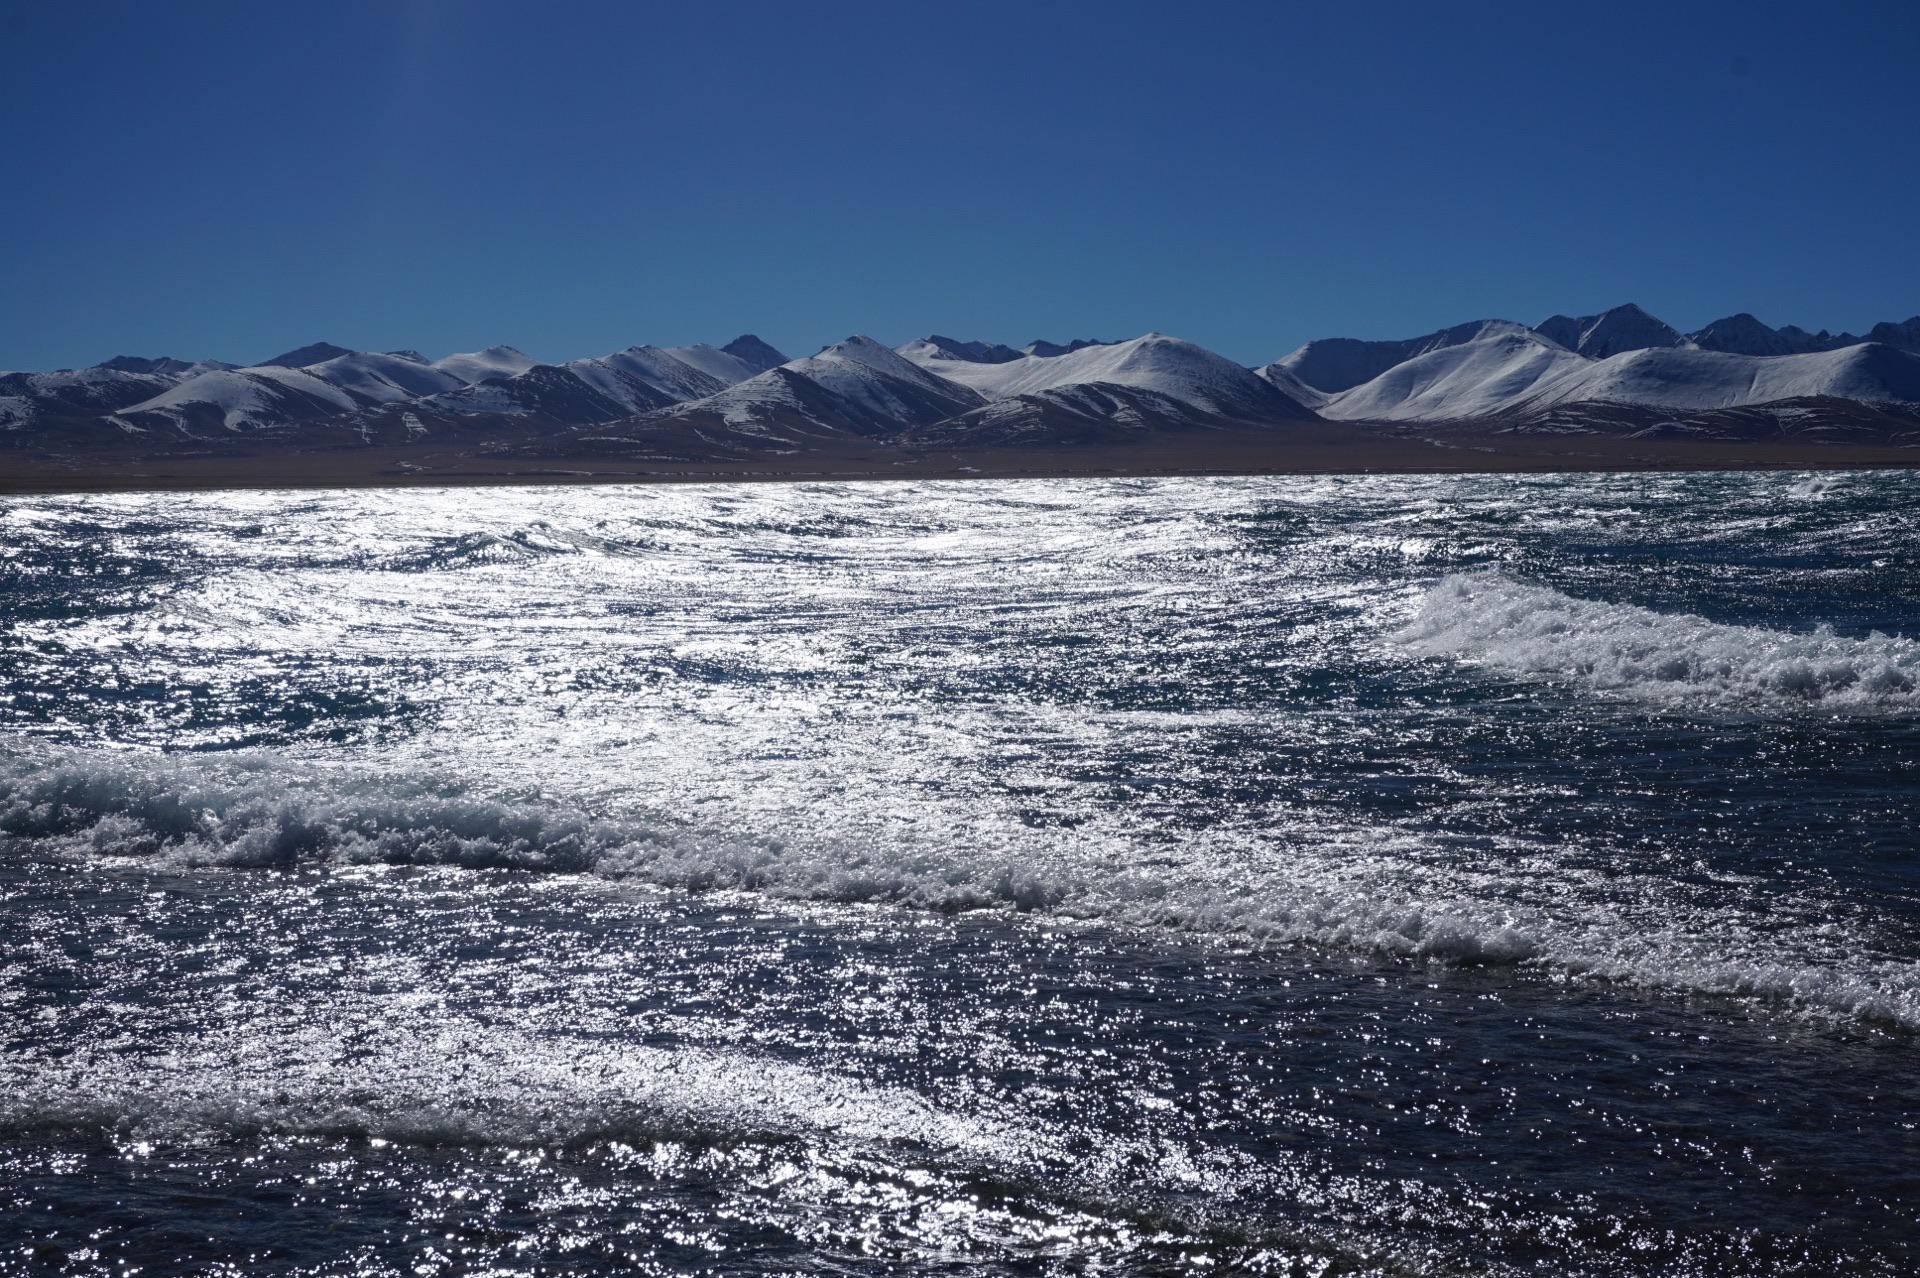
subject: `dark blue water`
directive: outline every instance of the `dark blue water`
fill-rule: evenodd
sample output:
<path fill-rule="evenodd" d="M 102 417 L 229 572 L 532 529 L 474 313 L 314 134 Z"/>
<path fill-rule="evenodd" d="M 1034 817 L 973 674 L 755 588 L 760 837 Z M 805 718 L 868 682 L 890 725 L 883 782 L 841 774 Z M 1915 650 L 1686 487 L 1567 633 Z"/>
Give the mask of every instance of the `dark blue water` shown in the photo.
<path fill-rule="evenodd" d="M 0 1273 L 660 1273 L 1901 1274 L 1920 1261 L 1920 477 L 1887 475 L 1293 479 L 226 494 L 6 499 L 0 532 Z"/>

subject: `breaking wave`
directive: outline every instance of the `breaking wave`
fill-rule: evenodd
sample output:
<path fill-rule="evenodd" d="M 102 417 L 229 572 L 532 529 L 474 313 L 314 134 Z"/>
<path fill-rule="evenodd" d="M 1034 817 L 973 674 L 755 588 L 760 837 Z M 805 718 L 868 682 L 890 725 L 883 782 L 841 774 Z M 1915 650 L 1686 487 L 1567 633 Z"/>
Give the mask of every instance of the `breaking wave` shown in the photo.
<path fill-rule="evenodd" d="M 1920 709 L 1920 642 L 1877 633 L 1861 638 L 1838 636 L 1825 626 L 1809 634 L 1718 623 L 1696 616 L 1577 598 L 1497 572 L 1448 575 L 1422 596 L 1414 620 L 1395 636 L 1405 646 L 1425 655 L 1455 657 L 1514 674 L 1578 679 L 1598 688 L 1652 700 L 1682 698 L 1750 707 L 1815 706 L 1823 710 Z"/>
<path fill-rule="evenodd" d="M 292 1137 L 434 1149 L 461 1146 L 518 1152 L 487 1162 L 492 1175 L 538 1190 L 526 1172 L 560 1150 L 589 1153 L 660 1186 L 689 1185 L 705 1207 L 715 1197 L 753 1205 L 756 1223 L 814 1233 L 840 1223 L 939 1259 L 989 1243 L 1022 1253 L 1070 1237 L 1119 1259 L 1168 1244 L 1223 1244 L 1244 1252 L 1250 1239 L 1347 1260 L 1313 1272 L 1379 1272 L 1354 1259 L 1392 1254 L 1381 1239 L 1338 1224 L 1220 1221 L 1208 1205 L 1284 1180 L 1295 1200 L 1354 1210 L 1377 1196 L 1363 1177 L 1331 1171 L 1310 1151 L 1246 1152 L 1198 1146 L 1187 1127 L 1164 1117 L 1134 1133 L 1091 1132 L 1035 1114 L 1018 1100 L 970 1094 L 943 1102 L 910 1089 L 732 1048 L 648 1045 L 561 1029 L 534 1016 L 537 1031 L 430 1008 L 405 995 L 280 1005 L 234 1023 L 153 1037 L 144 1053 L 85 1043 L 55 1053 L 17 1052 L 0 1059 L 0 1135 L 37 1136 L 81 1132 L 106 1137 L 126 1159 L 171 1159 L 182 1151 Z M 1390 1221 L 1403 1219 L 1406 1192 L 1397 1185 L 1384 1204 Z M 579 1164 L 561 1163 L 552 1176 L 572 1182 Z M 1428 1195 L 1429 1206 L 1458 1211 L 1442 1194 Z"/>
<path fill-rule="evenodd" d="M 148 1059 L 83 1047 L 51 1061 L 22 1055 L 0 1072 L 10 1083 L 0 1101 L 0 1129 L 95 1128 L 132 1140 L 171 1143 L 266 1134 L 345 1136 L 434 1144 L 574 1145 L 594 1141 L 827 1135 L 868 1145 L 901 1142 L 1000 1163 L 1022 1162 L 1046 1151 L 1039 1134 L 980 1115 L 948 1112 L 910 1091 L 866 1083 L 786 1062 L 713 1049 L 659 1048 L 575 1035 L 536 1034 L 375 1001 L 366 1004 L 276 1008 L 267 1019 L 201 1033 Z"/>
<path fill-rule="evenodd" d="M 917 831 L 836 825 L 823 814 L 800 814 L 781 830 L 609 806 L 541 794 L 489 795 L 469 785 L 305 763 L 265 754 L 221 761 L 65 752 L 0 760 L 0 832 L 69 857 L 128 858 L 173 869 L 318 865 L 433 865 L 589 874 L 684 890 L 733 889 L 793 900 L 888 904 L 949 912 L 984 908 L 1043 912 L 1064 918 L 1304 944 L 1404 960 L 1523 966 L 1668 992 L 1731 995 L 1810 1012 L 1920 1028 L 1920 970 L 1857 929 L 1821 897 L 1621 870 L 1579 850 L 1513 837 L 1498 847 L 1465 850 L 1428 831 L 1396 826 L 1343 826 L 1324 817 L 1264 818 L 1259 824 L 1195 832 L 1173 845 L 1115 827 L 1041 830 L 975 818 L 924 822 Z"/>

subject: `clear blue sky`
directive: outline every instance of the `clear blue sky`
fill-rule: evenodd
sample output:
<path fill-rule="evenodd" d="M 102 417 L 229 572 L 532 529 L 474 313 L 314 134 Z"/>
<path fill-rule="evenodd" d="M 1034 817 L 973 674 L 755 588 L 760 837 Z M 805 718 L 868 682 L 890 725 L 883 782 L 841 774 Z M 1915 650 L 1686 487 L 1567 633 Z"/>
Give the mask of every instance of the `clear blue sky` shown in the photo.
<path fill-rule="evenodd" d="M 1734 311 L 1836 331 L 1920 313 L 1920 3 L 1334 3 L 1074 2 L 650 3 L 603 0 L 247 0 L 233 3 L 0 0 L 0 369 L 85 364 L 118 353 L 255 360 L 312 340 L 440 354 L 505 341 L 547 360 L 756 332 L 795 355 L 859 330 L 893 343 L 929 332 L 1005 341 L 1174 332 L 1251 364 L 1319 336 L 1399 337 L 1486 315 L 1529 321 L 1634 300 L 1684 329 Z"/>

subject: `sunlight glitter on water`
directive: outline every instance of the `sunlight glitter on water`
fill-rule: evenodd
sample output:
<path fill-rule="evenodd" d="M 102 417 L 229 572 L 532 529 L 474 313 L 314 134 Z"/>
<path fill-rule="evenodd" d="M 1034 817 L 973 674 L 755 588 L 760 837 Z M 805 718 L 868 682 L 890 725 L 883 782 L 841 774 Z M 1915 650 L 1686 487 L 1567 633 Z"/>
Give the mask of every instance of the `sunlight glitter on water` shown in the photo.
<path fill-rule="evenodd" d="M 1920 1020 L 1920 929 L 1909 806 L 1920 758 L 1906 672 L 1920 620 L 1911 476 L 1787 476 L 1054 482 L 52 498 L 4 510 L 0 829 L 8 860 L 8 1001 L 29 1028 L 6 1063 L 13 1212 L 221 1184 L 215 1242 L 174 1239 L 187 1272 L 262 1246 L 289 1272 L 535 1266 L 573 1255 L 661 1268 L 830 1269 L 873 1257 L 957 1271 L 1178 1265 L 1181 1254 L 1281 1272 L 1490 1272 L 1551 1257 L 1574 1273 L 1898 1270 L 1914 1203 L 1909 1032 Z M 252 1207 L 309 1181 L 360 1237 L 323 1262 L 305 1225 L 273 1226 Z M 172 1225 L 158 1206 L 100 1258 L 154 1255 Z"/>

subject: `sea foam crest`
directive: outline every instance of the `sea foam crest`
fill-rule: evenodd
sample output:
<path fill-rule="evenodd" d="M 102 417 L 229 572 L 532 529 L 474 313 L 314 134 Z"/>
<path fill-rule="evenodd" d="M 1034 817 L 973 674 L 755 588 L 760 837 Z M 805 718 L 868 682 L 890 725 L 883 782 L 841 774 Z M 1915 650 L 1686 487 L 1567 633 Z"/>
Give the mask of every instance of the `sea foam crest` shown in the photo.
<path fill-rule="evenodd" d="M 1643 607 L 1583 599 L 1497 572 L 1448 575 L 1425 593 L 1411 622 L 1395 636 L 1404 646 L 1426 655 L 1456 657 L 1513 674 L 1573 678 L 1601 688 L 1653 699 L 1685 698 L 1762 706 L 1814 705 L 1822 709 L 1920 709 L 1920 642 L 1877 633 L 1861 638 L 1838 636 L 1828 626 L 1806 633 L 1718 623 L 1694 615 L 1662 613 Z"/>
<path fill-rule="evenodd" d="M 655 810 L 541 794 L 490 794 L 443 778 L 321 766 L 269 754 L 220 759 L 113 755 L 61 750 L 0 759 L 0 832 L 67 855 L 135 858 L 157 866 L 440 865 L 592 874 L 673 888 L 746 890 L 784 899 L 900 905 L 930 910 L 1015 909 L 1135 926 L 1244 936 L 1428 961 L 1517 964 L 1659 989 L 1751 997 L 1819 1013 L 1920 1028 L 1920 973 L 1840 926 L 1820 899 L 1771 899 L 1758 917 L 1752 904 L 1657 874 L 1601 873 L 1567 861 L 1553 845 L 1503 847 L 1497 864 L 1464 860 L 1425 832 L 1391 827 L 1344 827 L 1320 814 L 1198 834 L 1178 845 L 1138 842 L 1123 831 L 1086 825 L 1067 832 L 996 828 L 991 822 L 907 832 L 836 825 L 816 812 L 805 821 L 704 825 Z"/>
<path fill-rule="evenodd" d="M 1011 1162 L 1041 1153 L 1045 1137 L 986 1114 L 948 1111 L 911 1092 L 800 1065 L 720 1049 L 651 1047 L 562 1033 L 538 1035 L 499 1025 L 436 1016 L 407 1000 L 348 1000 L 343 1003 L 298 1004 L 237 1026 L 207 1028 L 189 1043 L 162 1037 L 166 1050 L 132 1058 L 117 1050 L 81 1045 L 51 1061 L 22 1052 L 0 1065 L 0 1132 L 93 1127 L 140 1140 L 175 1143 L 272 1133 L 372 1137 L 423 1143 L 570 1144 L 613 1139 L 646 1140 L 814 1133 L 868 1144 L 909 1143 L 983 1161 Z"/>

